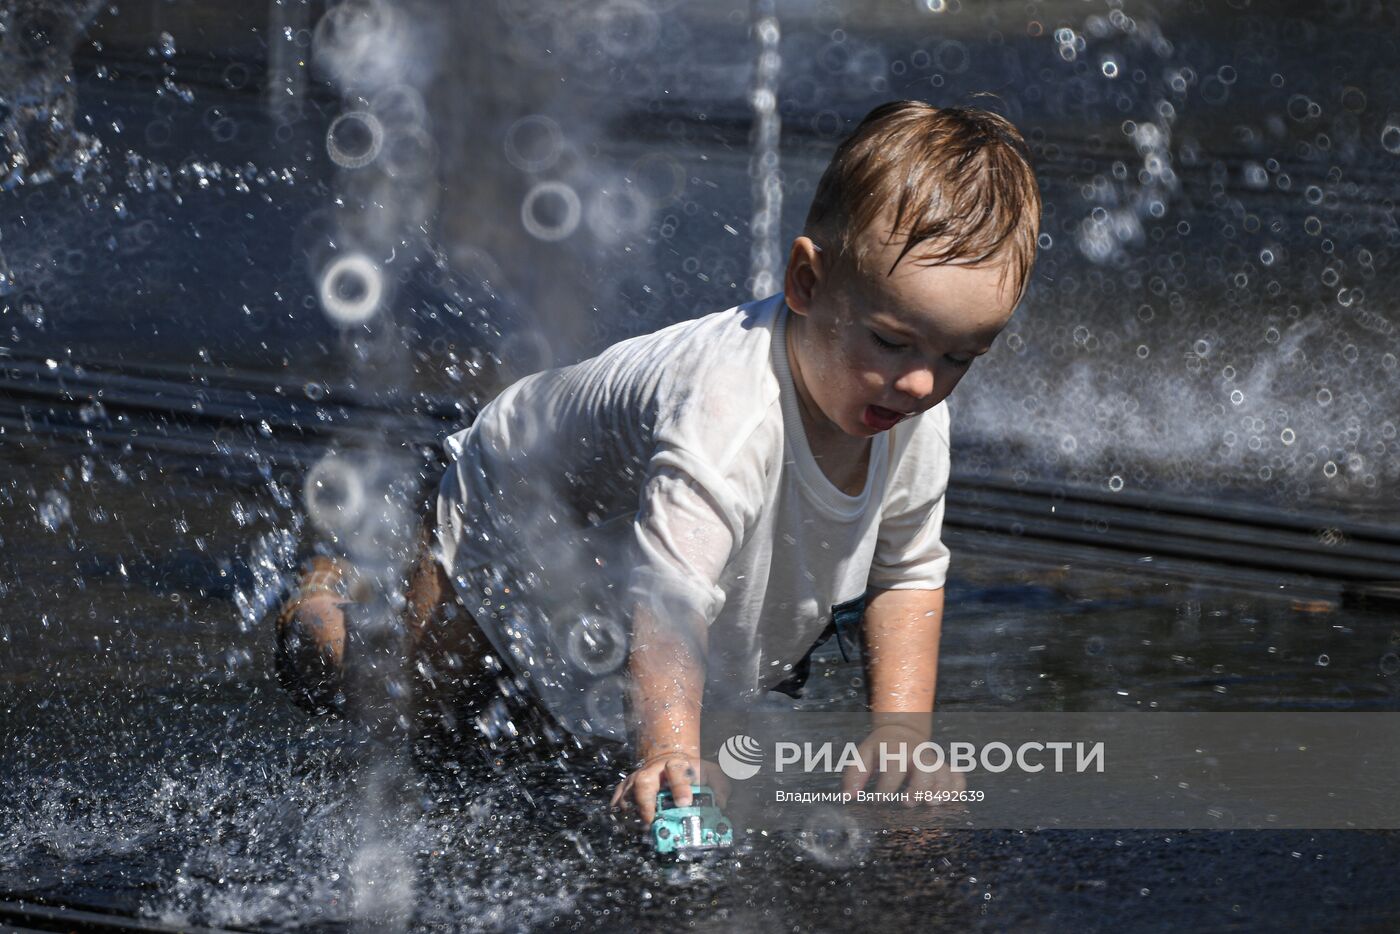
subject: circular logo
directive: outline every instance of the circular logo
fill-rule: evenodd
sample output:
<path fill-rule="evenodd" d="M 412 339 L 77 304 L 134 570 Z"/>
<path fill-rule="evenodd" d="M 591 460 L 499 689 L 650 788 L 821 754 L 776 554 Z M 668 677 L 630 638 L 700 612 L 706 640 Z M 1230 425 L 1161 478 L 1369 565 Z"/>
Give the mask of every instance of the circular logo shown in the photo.
<path fill-rule="evenodd" d="M 729 738 L 721 747 L 718 754 L 718 762 L 723 773 L 732 780 L 745 780 L 753 777 L 761 768 L 763 756 L 761 747 L 757 740 L 742 733 Z"/>

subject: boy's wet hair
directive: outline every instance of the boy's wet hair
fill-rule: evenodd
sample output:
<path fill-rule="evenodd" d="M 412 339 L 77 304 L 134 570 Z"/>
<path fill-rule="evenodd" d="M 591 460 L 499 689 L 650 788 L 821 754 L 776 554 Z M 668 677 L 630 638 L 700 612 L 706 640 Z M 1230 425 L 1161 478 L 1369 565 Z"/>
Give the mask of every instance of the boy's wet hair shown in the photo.
<path fill-rule="evenodd" d="M 977 108 L 937 108 L 920 101 L 894 101 L 874 108 L 838 148 L 819 182 L 804 229 L 816 242 L 862 268 L 866 257 L 860 237 L 888 207 L 894 206 L 894 234 L 908 237 L 888 274 L 916 247 L 916 260 L 929 265 L 957 262 L 975 265 L 1006 251 L 1019 295 L 1024 291 L 1035 257 L 1042 203 L 1025 141 L 1006 118 Z"/>

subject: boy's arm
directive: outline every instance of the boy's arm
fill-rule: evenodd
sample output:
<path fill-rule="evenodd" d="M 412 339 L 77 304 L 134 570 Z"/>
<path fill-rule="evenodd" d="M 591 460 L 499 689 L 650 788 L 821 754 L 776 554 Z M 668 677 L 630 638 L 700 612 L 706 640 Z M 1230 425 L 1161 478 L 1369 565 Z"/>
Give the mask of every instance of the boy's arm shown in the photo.
<path fill-rule="evenodd" d="M 944 602 L 944 589 L 930 590 L 904 589 L 872 589 L 863 622 L 864 652 L 871 717 L 871 732 L 860 745 L 861 761 L 873 761 L 880 747 L 928 741 L 932 733 L 932 715 Z M 944 786 L 955 789 L 963 785 L 961 773 L 915 771 L 912 775 L 902 768 L 885 771 L 882 764 L 874 790 L 883 793 L 895 793 L 909 780 L 906 803 L 911 805 L 920 799 L 920 795 Z M 842 790 L 853 795 L 866 786 L 872 772 L 850 765 L 843 771 Z"/>
<path fill-rule="evenodd" d="M 611 800 L 614 807 L 636 805 L 646 826 L 655 816 L 656 796 L 663 784 L 672 790 L 677 807 L 689 806 L 692 800 L 691 784 L 709 784 L 722 804 L 727 797 L 728 781 L 715 764 L 700 759 L 700 718 L 705 679 L 705 633 L 672 620 L 660 618 L 640 604 L 634 612 L 633 646 L 629 654 L 632 726 L 636 734 L 640 764 L 615 790 Z"/>
<path fill-rule="evenodd" d="M 639 758 L 644 762 L 666 752 L 677 752 L 698 758 L 700 742 L 700 717 L 705 678 L 705 649 L 691 633 L 671 622 L 658 620 L 646 607 L 639 605 L 634 611 L 633 643 L 628 662 L 631 677 L 633 725 L 636 731 Z"/>
<path fill-rule="evenodd" d="M 921 731 L 925 737 L 930 735 L 944 603 L 944 589 L 933 590 L 903 589 L 872 589 L 864 615 L 863 630 L 869 701 L 874 726 L 880 726 L 884 722 L 905 724 Z M 899 714 L 881 719 L 880 714 Z"/>

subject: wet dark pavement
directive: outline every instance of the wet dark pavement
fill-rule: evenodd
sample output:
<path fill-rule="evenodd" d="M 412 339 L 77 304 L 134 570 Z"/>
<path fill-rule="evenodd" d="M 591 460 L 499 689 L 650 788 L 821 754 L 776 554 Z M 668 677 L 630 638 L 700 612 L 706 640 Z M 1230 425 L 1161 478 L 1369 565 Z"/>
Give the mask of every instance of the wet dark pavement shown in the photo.
<path fill-rule="evenodd" d="M 350 724 L 309 718 L 286 700 L 271 675 L 269 634 L 256 609 L 275 590 L 278 555 L 263 536 L 286 523 L 286 510 L 266 488 L 203 477 L 136 452 L 124 456 L 12 452 L 0 497 L 4 594 L 0 620 L 0 893 L 184 924 L 337 930 L 368 918 L 468 929 L 760 928 L 825 929 L 855 925 L 1035 930 L 1320 929 L 1385 929 L 1400 921 L 1400 901 L 1392 877 L 1400 834 L 1385 832 L 872 831 L 864 836 L 780 834 L 744 838 L 733 857 L 698 866 L 660 866 L 641 849 L 637 825 L 613 819 L 603 804 L 621 766 L 578 756 L 575 763 L 483 762 L 462 749 L 415 757 L 373 744 Z M 1071 564 L 1032 566 L 982 557 L 969 547 L 957 554 L 940 666 L 939 708 L 965 710 L 1400 710 L 1400 635 L 1393 614 L 1135 578 Z M 860 669 L 823 648 L 806 706 L 843 708 L 858 701 Z"/>

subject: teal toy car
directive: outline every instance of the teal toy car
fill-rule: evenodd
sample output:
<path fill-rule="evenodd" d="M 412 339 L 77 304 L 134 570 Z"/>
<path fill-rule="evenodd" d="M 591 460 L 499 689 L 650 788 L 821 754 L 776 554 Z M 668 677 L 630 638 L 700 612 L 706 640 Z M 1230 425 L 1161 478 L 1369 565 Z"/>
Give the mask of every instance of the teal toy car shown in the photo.
<path fill-rule="evenodd" d="M 672 856 L 684 860 L 692 859 L 733 846 L 733 827 L 717 806 L 713 790 L 708 786 L 691 784 L 692 804 L 688 807 L 677 807 L 669 788 L 658 792 L 656 816 L 651 825 L 652 842 L 658 855 Z"/>

